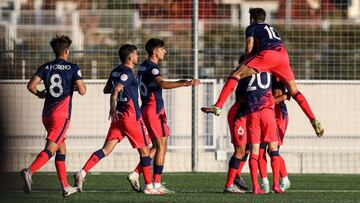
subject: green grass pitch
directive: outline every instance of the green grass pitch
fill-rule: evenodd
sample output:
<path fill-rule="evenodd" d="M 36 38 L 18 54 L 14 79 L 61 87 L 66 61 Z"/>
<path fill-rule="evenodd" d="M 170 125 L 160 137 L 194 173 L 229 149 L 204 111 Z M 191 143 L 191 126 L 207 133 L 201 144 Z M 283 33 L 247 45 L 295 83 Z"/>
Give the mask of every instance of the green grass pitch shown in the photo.
<path fill-rule="evenodd" d="M 150 196 L 139 193 L 133 192 L 126 179 L 127 173 L 100 173 L 88 174 L 84 183 L 84 191 L 64 199 L 62 195 L 57 177 L 55 173 L 46 173 L 38 172 L 33 177 L 33 192 L 29 195 L 22 192 L 22 181 L 19 173 L 14 173 L 6 174 L 5 182 L 1 183 L 7 191 L 2 191 L 0 202 L 64 202 L 144 202 L 148 203 L 153 202 L 215 202 L 219 203 L 226 202 L 327 202 L 360 202 L 360 177 L 357 175 L 322 175 L 312 174 L 300 175 L 290 174 L 290 178 L 292 186 L 285 194 L 274 194 L 254 195 L 250 193 L 244 194 L 225 194 L 222 192 L 226 177 L 226 173 L 165 173 L 163 177 L 163 181 L 169 189 L 174 190 L 177 194 L 156 196 Z M 248 185 L 251 185 L 249 174 L 244 174 L 244 178 Z M 68 179 L 70 184 L 74 183 L 69 172 Z"/>

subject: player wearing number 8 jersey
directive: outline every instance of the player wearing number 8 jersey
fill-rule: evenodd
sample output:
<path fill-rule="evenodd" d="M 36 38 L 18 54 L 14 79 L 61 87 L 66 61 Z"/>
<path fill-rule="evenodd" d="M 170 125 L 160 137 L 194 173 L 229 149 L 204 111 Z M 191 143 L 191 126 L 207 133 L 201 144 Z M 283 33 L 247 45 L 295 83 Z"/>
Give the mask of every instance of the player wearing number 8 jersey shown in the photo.
<path fill-rule="evenodd" d="M 74 91 L 74 85 L 80 94 L 84 95 L 86 91 L 86 88 L 82 80 L 81 72 L 77 65 L 67 62 L 69 54 L 69 49 L 71 42 L 70 38 L 66 36 L 56 36 L 50 43 L 55 53 L 56 59 L 39 67 L 39 68 L 28 84 L 28 90 L 41 99 L 45 98 L 45 101 L 42 115 L 43 117 L 43 123 L 47 131 L 47 142 L 43 151 L 39 153 L 37 157 L 30 167 L 21 171 L 21 174 L 24 180 L 24 190 L 27 194 L 31 191 L 32 175 L 39 169 L 56 153 L 55 163 L 59 179 L 63 189 L 63 196 L 65 197 L 77 192 L 77 188 L 69 187 L 66 176 L 65 157 L 66 148 L 65 141 L 66 132 L 70 122 L 73 91 Z M 37 85 L 42 81 L 44 81 L 45 90 L 41 91 L 37 90 Z"/>
<path fill-rule="evenodd" d="M 140 87 L 141 98 L 142 102 L 141 111 L 144 121 L 149 132 L 149 135 L 152 141 L 152 147 L 150 151 L 151 158 L 154 159 L 154 172 L 153 176 L 154 182 L 154 187 L 163 193 L 174 193 L 163 186 L 161 183 L 161 178 L 165 159 L 165 155 L 167 148 L 167 138 L 170 134 L 168 125 L 167 124 L 163 98 L 162 97 L 162 89 L 172 89 L 180 87 L 197 85 L 201 82 L 198 80 L 191 80 L 167 81 L 161 76 L 158 63 L 165 59 L 166 52 L 165 43 L 163 40 L 152 38 L 147 41 L 145 48 L 148 54 L 148 59 L 141 64 L 138 71 L 138 79 Z M 142 171 L 139 163 L 135 170 L 128 177 L 128 181 L 135 190 L 139 190 L 140 187 L 138 178 Z"/>

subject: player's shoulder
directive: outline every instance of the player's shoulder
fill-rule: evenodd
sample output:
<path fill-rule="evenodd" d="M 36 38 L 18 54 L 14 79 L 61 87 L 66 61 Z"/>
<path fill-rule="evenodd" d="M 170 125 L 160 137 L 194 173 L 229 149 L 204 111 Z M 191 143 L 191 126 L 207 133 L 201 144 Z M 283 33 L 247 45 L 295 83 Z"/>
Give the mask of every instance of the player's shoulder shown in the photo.
<path fill-rule="evenodd" d="M 121 65 L 118 67 L 119 68 L 114 71 L 117 72 L 121 75 L 119 76 L 124 75 L 131 76 L 132 78 L 133 74 L 133 70 L 131 68 Z"/>
<path fill-rule="evenodd" d="M 250 30 L 255 28 L 259 26 L 259 24 L 257 23 L 251 23 L 251 24 L 247 26 L 246 30 Z"/>
<path fill-rule="evenodd" d="M 53 61 L 49 61 L 39 66 L 40 69 L 43 69 L 50 70 L 52 65 L 55 64 L 55 60 L 51 60 Z"/>
<path fill-rule="evenodd" d="M 145 70 L 152 70 L 150 69 L 158 68 L 158 64 L 155 63 L 148 59 L 147 59 L 140 65 L 143 67 L 147 69 Z"/>
<path fill-rule="evenodd" d="M 121 66 L 119 65 L 115 67 L 114 67 L 111 72 L 110 75 L 110 76 L 115 78 L 120 76 L 120 75 L 122 71 Z"/>

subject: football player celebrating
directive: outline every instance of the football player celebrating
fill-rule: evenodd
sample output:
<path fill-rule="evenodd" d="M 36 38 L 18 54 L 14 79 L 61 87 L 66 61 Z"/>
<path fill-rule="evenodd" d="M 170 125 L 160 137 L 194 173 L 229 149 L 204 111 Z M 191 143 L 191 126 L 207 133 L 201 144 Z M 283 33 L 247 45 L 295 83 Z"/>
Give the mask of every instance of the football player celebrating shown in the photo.
<path fill-rule="evenodd" d="M 65 197 L 77 192 L 78 188 L 69 186 L 66 175 L 65 157 L 66 151 L 66 146 L 65 142 L 66 132 L 69 126 L 71 114 L 71 108 L 74 86 L 75 86 L 80 95 L 84 95 L 86 91 L 86 87 L 82 80 L 80 68 L 76 65 L 67 61 L 70 53 L 69 48 L 72 42 L 68 36 L 62 35 L 53 38 L 50 43 L 55 55 L 56 59 L 52 61 L 40 66 L 27 85 L 28 90 L 40 99 L 45 99 L 42 117 L 43 124 L 47 131 L 47 141 L 44 150 L 40 152 L 35 160 L 27 169 L 23 169 L 21 173 L 24 183 L 23 189 L 27 193 L 31 193 L 32 175 L 44 165 L 46 164 L 51 157 L 55 155 L 55 164 L 57 172 L 61 185 L 62 185 L 63 195 Z M 45 90 L 40 91 L 36 88 L 42 80 L 45 86 Z"/>

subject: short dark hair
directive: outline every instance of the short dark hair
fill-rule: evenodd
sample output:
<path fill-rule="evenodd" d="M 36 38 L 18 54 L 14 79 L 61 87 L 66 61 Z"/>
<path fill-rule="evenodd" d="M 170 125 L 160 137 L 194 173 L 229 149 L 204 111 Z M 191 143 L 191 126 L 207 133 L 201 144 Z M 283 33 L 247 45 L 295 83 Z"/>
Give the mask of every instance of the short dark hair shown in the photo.
<path fill-rule="evenodd" d="M 250 15 L 250 19 L 252 19 L 256 22 L 260 21 L 258 20 L 265 21 L 266 17 L 266 13 L 264 9 L 262 8 L 250 8 L 249 11 Z"/>
<path fill-rule="evenodd" d="M 58 57 L 64 54 L 65 50 L 69 48 L 72 42 L 72 40 L 66 35 L 56 35 L 55 38 L 54 36 L 50 42 L 50 44 L 53 50 L 56 57 Z"/>
<path fill-rule="evenodd" d="M 149 56 L 151 56 L 153 54 L 153 50 L 156 48 L 160 47 L 164 47 L 165 46 L 165 42 L 162 40 L 160 39 L 152 38 L 148 40 L 145 46 L 145 48 Z"/>
<path fill-rule="evenodd" d="M 124 64 L 130 55 L 132 53 L 137 50 L 137 47 L 134 45 L 128 44 L 124 44 L 126 45 L 122 45 L 119 49 L 119 57 L 122 63 Z"/>

